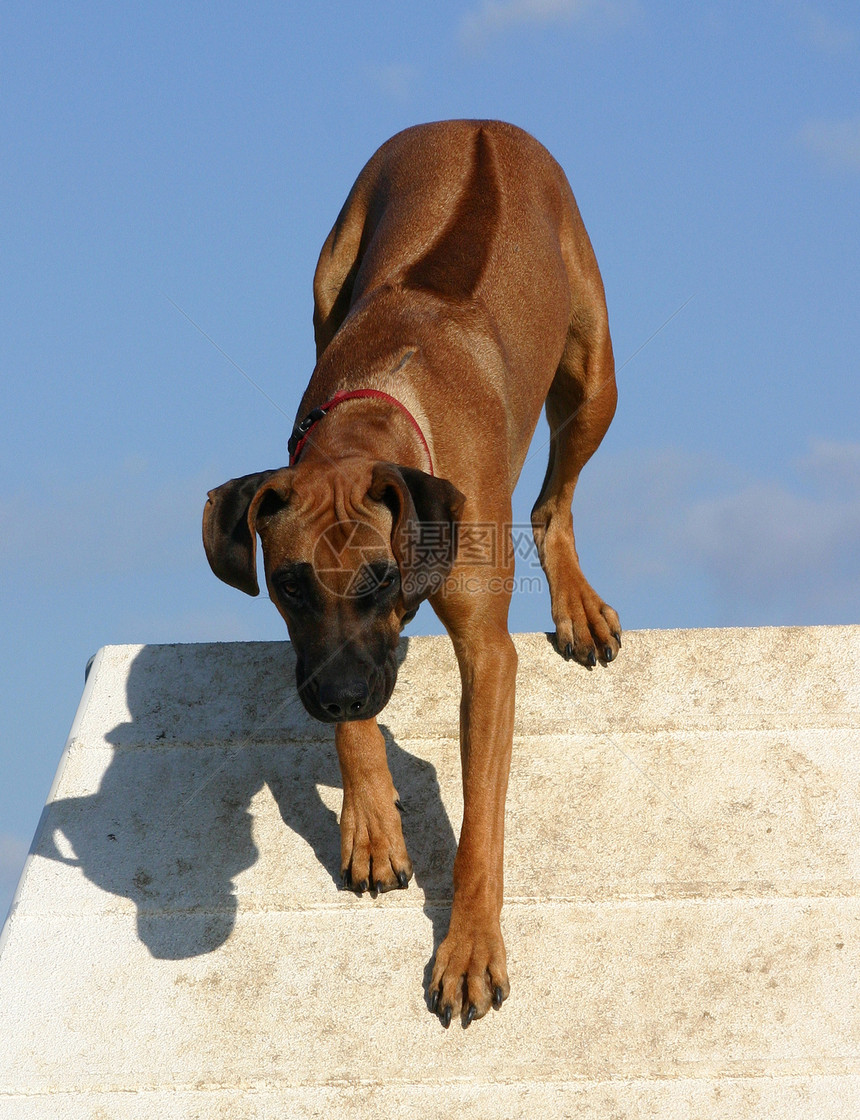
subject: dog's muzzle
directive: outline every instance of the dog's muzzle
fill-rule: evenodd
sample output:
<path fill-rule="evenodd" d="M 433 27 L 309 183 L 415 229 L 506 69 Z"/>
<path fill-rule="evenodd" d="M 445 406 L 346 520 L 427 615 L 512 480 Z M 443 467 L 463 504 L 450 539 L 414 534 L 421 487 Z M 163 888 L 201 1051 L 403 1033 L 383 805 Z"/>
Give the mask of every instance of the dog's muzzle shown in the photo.
<path fill-rule="evenodd" d="M 361 664 L 352 659 L 340 658 L 312 669 L 301 657 L 296 663 L 296 676 L 299 695 L 308 713 L 322 722 L 333 723 L 370 719 L 382 710 L 390 698 L 396 679 L 396 662 L 391 654 L 380 664 Z"/>

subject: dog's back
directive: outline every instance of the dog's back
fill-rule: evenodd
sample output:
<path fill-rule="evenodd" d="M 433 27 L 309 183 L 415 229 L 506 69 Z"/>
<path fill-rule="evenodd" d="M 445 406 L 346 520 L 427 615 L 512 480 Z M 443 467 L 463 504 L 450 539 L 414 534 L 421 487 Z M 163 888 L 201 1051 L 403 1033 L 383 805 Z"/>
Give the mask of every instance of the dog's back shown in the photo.
<path fill-rule="evenodd" d="M 350 312 L 380 293 L 404 293 L 411 313 L 423 298 L 429 318 L 441 300 L 444 322 L 491 337 L 505 357 L 495 388 L 504 399 L 512 446 L 528 441 L 574 324 L 581 332 L 606 321 L 603 289 L 593 252 L 564 172 L 545 148 L 527 132 L 505 122 L 460 120 L 418 125 L 397 134 L 379 149 L 360 173 L 321 252 L 314 283 L 317 350 L 321 355 Z M 482 372 L 492 378 L 497 363 L 486 361 Z"/>

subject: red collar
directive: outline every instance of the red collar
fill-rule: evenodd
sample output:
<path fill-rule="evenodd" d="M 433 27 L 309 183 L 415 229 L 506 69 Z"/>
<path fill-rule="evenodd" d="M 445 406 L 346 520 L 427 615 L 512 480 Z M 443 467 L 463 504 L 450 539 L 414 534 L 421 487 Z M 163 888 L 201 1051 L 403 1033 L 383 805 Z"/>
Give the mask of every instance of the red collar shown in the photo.
<path fill-rule="evenodd" d="M 294 467 L 300 456 L 312 428 L 335 406 L 349 399 L 364 398 L 373 398 L 386 400 L 400 409 L 416 431 L 425 450 L 430 467 L 429 474 L 434 475 L 432 455 L 429 446 L 420 426 L 410 411 L 394 397 L 382 391 L 368 388 L 349 391 L 339 391 L 331 399 L 321 406 L 312 410 L 303 420 L 296 423 L 288 444 L 288 449 L 290 456 L 289 465 Z"/>

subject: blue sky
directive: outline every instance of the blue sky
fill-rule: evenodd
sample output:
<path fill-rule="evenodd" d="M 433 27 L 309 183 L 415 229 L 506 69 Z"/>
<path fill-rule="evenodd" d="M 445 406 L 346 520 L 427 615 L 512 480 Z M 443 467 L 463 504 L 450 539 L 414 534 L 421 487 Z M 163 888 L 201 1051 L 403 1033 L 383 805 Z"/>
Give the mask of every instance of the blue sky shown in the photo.
<path fill-rule="evenodd" d="M 2 248 L 0 305 L 2 652 L 0 723 L 0 913 L 11 896 L 80 695 L 86 659 L 105 643 L 277 639 L 286 634 L 270 603 L 246 598 L 212 577 L 200 546 L 199 523 L 206 490 L 230 477 L 283 463 L 290 422 L 313 365 L 311 281 L 317 253 L 357 172 L 383 139 L 414 122 L 460 116 L 506 118 L 534 132 L 568 172 L 603 272 L 619 373 L 620 409 L 603 445 L 583 476 L 574 510 L 583 569 L 629 628 L 860 622 L 860 205 L 860 12 L 848 1 L 672 4 L 645 0 L 444 0 L 434 5 L 295 3 L 5 4 L 0 45 Z M 545 430 L 540 427 L 516 497 L 516 517 L 525 521 L 543 475 Z M 550 629 L 547 594 L 527 590 L 512 607 L 513 630 Z M 426 605 L 408 632 L 439 632 Z"/>

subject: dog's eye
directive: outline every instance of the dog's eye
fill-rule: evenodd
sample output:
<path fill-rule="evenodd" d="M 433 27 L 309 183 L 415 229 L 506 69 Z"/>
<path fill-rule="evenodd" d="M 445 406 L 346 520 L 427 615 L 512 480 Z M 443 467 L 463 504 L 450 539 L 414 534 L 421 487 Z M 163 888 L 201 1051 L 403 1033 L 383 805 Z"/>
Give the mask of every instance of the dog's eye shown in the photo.
<path fill-rule="evenodd" d="M 283 595 L 288 598 L 297 598 L 300 593 L 300 587 L 297 581 L 290 579 L 280 581 L 279 588 Z"/>
<path fill-rule="evenodd" d="M 399 572 L 395 567 L 373 564 L 362 569 L 352 588 L 353 595 L 369 608 L 376 604 L 388 602 L 396 591 L 399 584 Z"/>
<path fill-rule="evenodd" d="M 378 574 L 375 588 L 377 595 L 384 594 L 396 589 L 399 583 L 399 571 L 395 568 L 391 568 Z"/>

